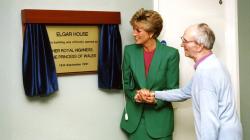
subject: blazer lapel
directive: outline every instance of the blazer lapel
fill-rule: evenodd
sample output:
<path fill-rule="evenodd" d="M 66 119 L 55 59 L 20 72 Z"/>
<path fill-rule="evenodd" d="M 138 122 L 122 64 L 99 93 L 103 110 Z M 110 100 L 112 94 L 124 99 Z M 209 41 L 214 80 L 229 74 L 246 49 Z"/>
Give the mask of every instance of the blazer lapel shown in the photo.
<path fill-rule="evenodd" d="M 158 72 L 157 72 L 159 68 L 161 61 L 161 48 L 160 44 L 161 45 L 159 41 L 157 39 L 156 43 L 157 41 L 157 46 L 152 60 L 150 66 L 147 78 L 147 88 L 151 89 L 153 85 L 155 78 L 156 77 Z"/>
<path fill-rule="evenodd" d="M 146 88 L 146 82 L 145 69 L 144 62 L 143 47 L 141 46 L 137 46 L 140 47 L 136 53 L 137 53 L 136 58 L 134 58 L 136 63 L 135 64 L 136 70 L 136 74 L 138 77 L 138 83 L 141 89 L 142 88 Z"/>

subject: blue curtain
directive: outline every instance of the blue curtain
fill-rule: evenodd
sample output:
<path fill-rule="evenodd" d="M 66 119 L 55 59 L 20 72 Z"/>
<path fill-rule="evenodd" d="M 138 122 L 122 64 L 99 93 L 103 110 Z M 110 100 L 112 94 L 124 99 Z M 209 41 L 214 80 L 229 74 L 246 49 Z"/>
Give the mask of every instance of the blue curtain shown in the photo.
<path fill-rule="evenodd" d="M 47 96 L 53 93 L 58 90 L 58 83 L 56 73 L 55 65 L 53 57 L 53 55 L 48 36 L 45 25 L 41 24 L 27 24 L 25 29 L 23 47 L 23 57 L 22 61 L 23 65 L 22 64 L 23 76 L 23 81 L 25 93 L 28 96 Z"/>
<path fill-rule="evenodd" d="M 121 37 L 118 25 L 113 25 L 103 24 L 105 25 L 100 25 L 100 37 L 99 46 L 98 67 L 98 84 L 99 88 L 106 89 L 122 89 L 122 78 L 121 71 L 122 51 L 122 46 Z"/>

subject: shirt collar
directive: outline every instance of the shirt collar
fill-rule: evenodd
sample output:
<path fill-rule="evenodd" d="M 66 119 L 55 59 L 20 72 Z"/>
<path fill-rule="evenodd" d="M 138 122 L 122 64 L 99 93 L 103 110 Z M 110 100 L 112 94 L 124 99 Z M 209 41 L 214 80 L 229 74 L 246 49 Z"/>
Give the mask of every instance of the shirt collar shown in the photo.
<path fill-rule="evenodd" d="M 206 59 L 208 57 L 214 53 L 210 52 L 209 53 L 201 58 L 195 63 L 194 67 L 195 71 L 196 69 L 200 63 Z"/>

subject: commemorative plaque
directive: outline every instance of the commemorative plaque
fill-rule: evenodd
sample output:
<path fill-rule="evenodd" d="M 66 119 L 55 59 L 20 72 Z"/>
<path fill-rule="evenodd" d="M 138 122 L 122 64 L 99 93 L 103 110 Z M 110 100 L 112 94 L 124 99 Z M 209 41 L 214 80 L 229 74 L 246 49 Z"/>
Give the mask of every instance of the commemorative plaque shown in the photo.
<path fill-rule="evenodd" d="M 56 71 L 58 74 L 69 73 L 89 72 L 93 72 L 97 71 L 98 53 L 98 35 L 99 31 L 98 30 L 98 26 L 46 26 L 50 41 L 51 46 L 56 67 Z"/>

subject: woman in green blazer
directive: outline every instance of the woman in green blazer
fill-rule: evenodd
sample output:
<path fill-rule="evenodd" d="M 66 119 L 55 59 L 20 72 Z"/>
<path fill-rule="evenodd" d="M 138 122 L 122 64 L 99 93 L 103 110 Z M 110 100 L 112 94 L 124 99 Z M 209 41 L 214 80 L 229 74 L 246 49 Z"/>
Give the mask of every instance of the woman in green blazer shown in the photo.
<path fill-rule="evenodd" d="M 124 51 L 123 68 L 123 82 L 126 99 L 126 105 L 122 117 L 120 127 L 128 134 L 129 140 L 172 140 L 172 135 L 174 127 L 174 115 L 172 106 L 170 102 L 159 100 L 153 103 L 146 103 L 136 92 L 137 90 L 144 89 L 149 89 L 154 91 L 178 88 L 179 84 L 179 54 L 177 49 L 167 46 L 161 44 L 157 39 L 162 29 L 163 23 L 161 16 L 156 11 L 140 9 L 133 16 L 130 22 L 133 28 L 133 35 L 135 39 L 135 44 L 126 46 Z"/>

